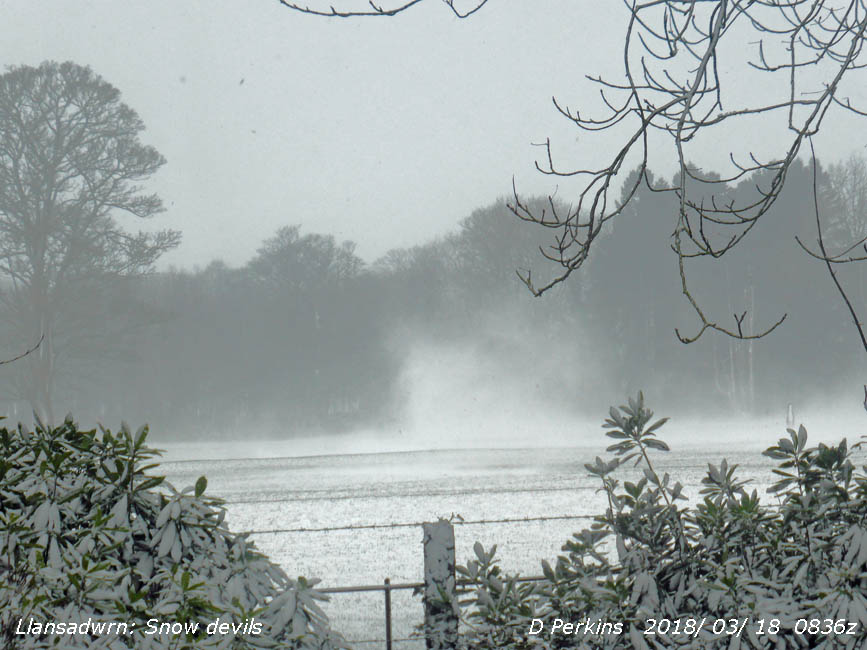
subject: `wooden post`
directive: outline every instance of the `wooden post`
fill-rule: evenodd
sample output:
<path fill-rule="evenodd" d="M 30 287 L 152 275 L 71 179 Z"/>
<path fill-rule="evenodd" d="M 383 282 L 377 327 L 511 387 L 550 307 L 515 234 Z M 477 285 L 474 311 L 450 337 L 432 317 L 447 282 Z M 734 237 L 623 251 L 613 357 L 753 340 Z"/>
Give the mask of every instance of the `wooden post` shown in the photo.
<path fill-rule="evenodd" d="M 390 578 L 385 578 L 384 584 L 385 610 L 386 640 L 386 650 L 392 650 L 391 610 Z"/>
<path fill-rule="evenodd" d="M 425 578 L 424 596 L 426 649 L 431 650 L 452 650 L 458 647 L 458 616 L 456 611 L 455 580 L 455 549 L 454 530 L 451 522 L 441 519 L 437 523 L 423 523 L 424 566 Z"/>

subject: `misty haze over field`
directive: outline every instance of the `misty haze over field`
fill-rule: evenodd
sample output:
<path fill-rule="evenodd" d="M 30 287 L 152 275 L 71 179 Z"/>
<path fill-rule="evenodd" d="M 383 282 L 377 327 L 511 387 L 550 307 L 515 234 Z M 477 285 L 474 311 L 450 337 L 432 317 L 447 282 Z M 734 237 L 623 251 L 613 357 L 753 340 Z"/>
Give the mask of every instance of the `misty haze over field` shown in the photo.
<path fill-rule="evenodd" d="M 813 261 L 775 231 L 772 219 L 755 236 L 765 252 L 759 266 L 733 252 L 731 262 L 707 271 L 696 265 L 709 308 L 725 312 L 735 303 L 752 303 L 755 319 L 775 319 L 784 312 L 790 315 L 776 336 L 752 343 L 710 339 L 686 347 L 677 341 L 672 329 L 689 327 L 691 317 L 677 291 L 663 227 L 668 205 L 650 195 L 605 238 L 598 256 L 576 277 L 543 298 L 533 298 L 514 275 L 514 269 L 539 264 L 534 255 L 539 232 L 514 218 L 499 199 L 471 214 L 452 235 L 395 251 L 370 264 L 355 256 L 352 244 L 290 226 L 266 241 L 251 262 L 237 269 L 215 262 L 202 269 L 161 271 L 122 286 L 104 319 L 123 313 L 134 325 L 101 341 L 105 348 L 70 348 L 57 385 L 56 412 L 70 412 L 83 423 L 149 423 L 158 444 L 186 441 L 244 442 L 246 453 L 268 455 L 268 441 L 295 440 L 277 448 L 286 455 L 430 448 L 560 445 L 602 442 L 600 426 L 608 408 L 643 389 L 656 414 L 674 416 L 666 438 L 691 446 L 739 440 L 768 445 L 784 432 L 786 405 L 794 403 L 799 422 L 815 422 L 814 435 L 857 438 L 860 411 L 858 374 L 861 367 L 837 298 Z M 799 204 L 796 182 L 779 206 L 779 215 Z M 249 451 L 249 440 L 262 440 L 260 452 Z M 215 446 L 207 455 L 235 454 Z M 13 403 L 23 418 L 28 405 Z"/>

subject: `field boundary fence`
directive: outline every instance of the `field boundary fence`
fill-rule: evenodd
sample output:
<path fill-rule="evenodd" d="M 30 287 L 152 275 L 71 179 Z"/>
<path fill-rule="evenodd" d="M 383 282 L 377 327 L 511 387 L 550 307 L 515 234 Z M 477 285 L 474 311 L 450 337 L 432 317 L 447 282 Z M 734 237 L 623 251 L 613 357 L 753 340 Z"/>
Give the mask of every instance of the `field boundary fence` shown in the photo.
<path fill-rule="evenodd" d="M 461 518 L 441 519 L 437 522 L 396 522 L 385 524 L 368 524 L 316 527 L 279 528 L 243 531 L 247 535 L 260 535 L 418 527 L 422 528 L 424 535 L 424 546 L 423 559 L 425 570 L 424 582 L 392 583 L 390 578 L 385 578 L 382 584 L 376 584 L 324 587 L 315 590 L 326 595 L 336 594 L 381 591 L 384 598 L 384 638 L 351 640 L 351 644 L 362 645 L 384 643 L 386 650 L 393 650 L 394 644 L 424 640 L 427 648 L 438 649 L 453 648 L 458 632 L 458 619 L 450 609 L 445 610 L 437 605 L 440 600 L 439 594 L 447 594 L 451 599 L 474 582 L 465 579 L 457 580 L 455 574 L 455 557 L 454 526 L 574 520 L 594 520 L 594 515 L 559 515 L 534 517 L 467 520 Z M 423 595 L 423 604 L 425 613 L 424 636 L 394 638 L 392 632 L 392 610 L 391 593 L 400 590 L 412 590 Z M 544 576 L 523 576 L 515 580 L 520 583 L 544 581 Z"/>
<path fill-rule="evenodd" d="M 307 532 L 327 532 L 345 530 L 359 530 L 422 527 L 426 522 L 397 522 L 384 524 L 364 524 L 337 526 L 257 529 L 242 531 L 246 534 L 253 535 L 276 534 Z M 466 520 L 459 518 L 448 520 L 454 525 L 478 525 L 508 523 L 525 523 L 541 521 L 580 520 L 593 520 L 596 515 L 559 515 L 555 516 L 549 516 L 513 518 Z"/>

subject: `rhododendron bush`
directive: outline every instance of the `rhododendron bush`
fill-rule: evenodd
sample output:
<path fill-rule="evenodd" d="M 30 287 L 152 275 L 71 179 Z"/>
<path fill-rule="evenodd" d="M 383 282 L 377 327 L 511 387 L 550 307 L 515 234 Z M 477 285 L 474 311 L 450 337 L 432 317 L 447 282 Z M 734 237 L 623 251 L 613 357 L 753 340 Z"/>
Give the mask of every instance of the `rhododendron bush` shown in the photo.
<path fill-rule="evenodd" d="M 125 425 L 116 435 L 105 429 L 82 431 L 70 418 L 57 428 L 40 426 L 31 432 L 21 427 L 0 429 L 0 645 L 5 648 L 81 647 L 180 648 L 344 648 L 343 638 L 331 631 L 317 601 L 324 599 L 306 579 L 293 580 L 255 548 L 245 535 L 229 531 L 220 499 L 205 495 L 207 480 L 201 476 L 194 486 L 179 491 L 154 472 L 159 452 L 146 446 L 146 426 L 133 435 Z"/>

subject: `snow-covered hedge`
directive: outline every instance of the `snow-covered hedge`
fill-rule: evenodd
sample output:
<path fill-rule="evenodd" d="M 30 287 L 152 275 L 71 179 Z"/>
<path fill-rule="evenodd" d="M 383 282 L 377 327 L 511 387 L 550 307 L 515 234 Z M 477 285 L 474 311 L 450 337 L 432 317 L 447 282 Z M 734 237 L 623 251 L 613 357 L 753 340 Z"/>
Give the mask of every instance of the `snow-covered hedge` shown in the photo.
<path fill-rule="evenodd" d="M 337 648 L 346 645 L 331 629 L 316 601 L 323 599 L 303 577 L 295 581 L 255 549 L 245 536 L 227 530 L 221 500 L 205 495 L 206 478 L 180 492 L 153 472 L 158 451 L 146 447 L 146 427 L 133 434 L 124 426 L 117 435 L 107 431 L 81 431 L 70 419 L 57 428 L 0 429 L 0 646 L 7 649 L 55 647 L 68 648 Z"/>
<path fill-rule="evenodd" d="M 641 394 L 627 405 L 612 409 L 604 425 L 616 442 L 607 449 L 615 457 L 586 465 L 588 471 L 599 478 L 609 506 L 590 528 L 573 535 L 554 564 L 542 563 L 545 582 L 520 584 L 500 570 L 493 550 L 476 544 L 476 558 L 457 569 L 462 577 L 472 581 L 471 592 L 460 604 L 468 648 L 867 648 L 867 475 L 856 470 L 845 438 L 838 446 L 806 447 L 806 429 L 793 430 L 763 454 L 778 462 L 776 483 L 770 490 L 778 502 L 767 506 L 737 478 L 735 465 L 710 466 L 701 491 L 703 498 L 695 507 L 683 507 L 682 484 L 656 471 L 650 452 L 670 450 L 655 434 L 666 420 L 650 423 L 652 415 Z M 644 467 L 644 476 L 636 483 L 615 479 L 617 467 L 632 459 Z"/>

